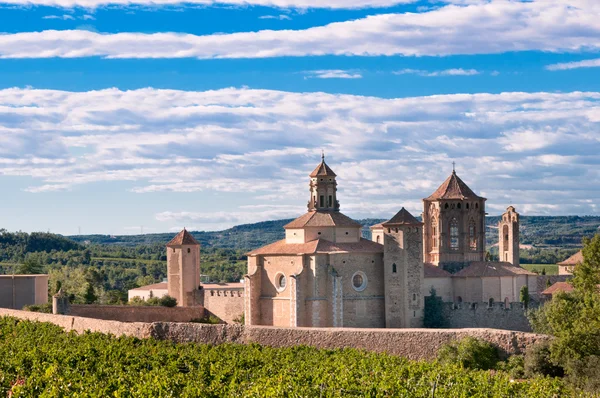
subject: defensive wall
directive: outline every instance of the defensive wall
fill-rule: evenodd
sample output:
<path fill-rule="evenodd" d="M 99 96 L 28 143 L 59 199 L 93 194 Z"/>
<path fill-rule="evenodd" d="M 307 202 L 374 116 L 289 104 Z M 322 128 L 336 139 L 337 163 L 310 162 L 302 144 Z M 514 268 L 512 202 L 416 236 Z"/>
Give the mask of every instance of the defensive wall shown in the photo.
<path fill-rule="evenodd" d="M 209 287 L 201 286 L 203 294 L 200 295 L 201 299 L 201 304 L 204 308 L 207 316 L 212 315 L 217 317 L 226 323 L 230 324 L 235 322 L 235 320 L 240 318 L 244 313 L 244 287 L 235 287 L 219 286 L 214 284 Z"/>
<path fill-rule="evenodd" d="M 459 304 L 449 303 L 444 303 L 444 309 L 443 313 L 444 317 L 448 323 L 448 328 L 482 328 L 499 329 L 526 332 L 531 332 L 532 330 L 526 314 L 526 310 L 522 303 L 510 303 L 506 305 L 502 302 L 495 302 L 491 305 L 488 303 L 468 303 L 464 302 Z"/>
<path fill-rule="evenodd" d="M 261 326 L 217 325 L 159 322 L 149 323 L 112 321 L 64 315 L 55 315 L 5 309 L 0 309 L 0 316 L 8 316 L 28 320 L 53 323 L 69 331 L 73 330 L 79 333 L 86 331 L 132 336 L 140 338 L 153 338 L 178 342 L 193 342 L 205 344 L 237 343 L 241 344 L 254 343 L 275 347 L 285 347 L 304 345 L 327 349 L 350 347 L 376 352 L 384 352 L 416 360 L 434 358 L 438 350 L 443 344 L 468 336 L 486 340 L 500 348 L 504 355 L 521 353 L 536 342 L 551 338 L 543 335 L 513 331 L 486 329 L 364 329 L 338 328 L 284 328 Z"/>
<path fill-rule="evenodd" d="M 93 318 L 103 320 L 111 320 L 123 322 L 189 322 L 193 320 L 202 318 L 206 315 L 204 308 L 200 306 L 192 307 L 178 307 L 148 306 L 139 306 L 125 305 L 121 306 L 101 305 L 79 305 L 71 304 L 69 307 L 69 315 L 77 317 Z"/>

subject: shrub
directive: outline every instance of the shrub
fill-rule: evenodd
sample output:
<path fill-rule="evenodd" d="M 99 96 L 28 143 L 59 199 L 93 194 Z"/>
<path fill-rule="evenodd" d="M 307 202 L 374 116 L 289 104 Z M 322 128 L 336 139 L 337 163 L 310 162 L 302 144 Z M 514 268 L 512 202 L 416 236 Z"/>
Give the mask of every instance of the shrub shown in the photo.
<path fill-rule="evenodd" d="M 213 315 L 209 315 L 202 318 L 197 318 L 190 321 L 190 322 L 194 323 L 213 324 L 219 324 L 224 323 L 219 318 Z"/>
<path fill-rule="evenodd" d="M 550 343 L 546 342 L 538 342 L 526 352 L 524 364 L 525 375 L 528 377 L 532 377 L 537 375 L 541 375 L 555 377 L 560 377 L 564 376 L 564 372 L 563 368 L 552 363 L 551 358 L 551 352 Z"/>
<path fill-rule="evenodd" d="M 173 307 L 177 306 L 177 301 L 175 298 L 168 295 L 167 295 L 160 298 L 160 305 L 162 306 L 169 307 Z"/>
<path fill-rule="evenodd" d="M 145 300 L 137 296 L 132 298 L 129 302 L 129 305 L 148 306 L 156 306 L 175 307 L 177 304 L 177 299 L 167 295 L 160 298 L 158 297 L 151 297 Z"/>
<path fill-rule="evenodd" d="M 500 359 L 498 350 L 495 346 L 488 342 L 471 337 L 466 337 L 461 340 L 448 343 L 441 347 L 438 353 L 438 361 L 444 364 L 455 364 L 464 368 L 485 370 L 494 369 Z"/>
<path fill-rule="evenodd" d="M 138 296 L 134 296 L 129 300 L 128 304 L 134 306 L 140 306 L 147 305 L 145 300 Z"/>
<path fill-rule="evenodd" d="M 593 355 L 578 359 L 573 359 L 567 362 L 566 368 L 568 375 L 567 380 L 572 384 L 585 391 L 600 395 L 600 356 Z"/>
<path fill-rule="evenodd" d="M 41 313 L 51 313 L 53 312 L 52 303 L 44 303 L 46 304 L 41 304 L 37 305 L 37 304 L 25 306 L 23 308 L 24 311 L 38 312 Z"/>
<path fill-rule="evenodd" d="M 506 372 L 514 379 L 521 379 L 525 378 L 524 363 L 524 355 L 513 355 L 508 358 L 508 360 L 504 362 L 500 362 L 498 365 L 498 369 Z"/>

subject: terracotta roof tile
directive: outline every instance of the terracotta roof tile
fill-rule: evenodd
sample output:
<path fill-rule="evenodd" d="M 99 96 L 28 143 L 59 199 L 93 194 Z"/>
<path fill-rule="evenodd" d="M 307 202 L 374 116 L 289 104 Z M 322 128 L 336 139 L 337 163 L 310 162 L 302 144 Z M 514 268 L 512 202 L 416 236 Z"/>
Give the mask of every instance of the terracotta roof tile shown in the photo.
<path fill-rule="evenodd" d="M 386 222 L 382 223 L 382 226 L 399 225 L 422 225 L 422 223 L 417 220 L 414 216 L 403 207 L 396 215 Z"/>
<path fill-rule="evenodd" d="M 349 243 L 336 243 L 321 239 L 314 240 L 306 243 L 295 244 L 291 243 L 286 243 L 285 239 L 252 251 L 248 253 L 249 256 L 258 255 L 276 254 L 287 255 L 322 253 L 353 252 L 360 253 L 383 253 L 383 245 L 363 238 L 359 242 Z"/>
<path fill-rule="evenodd" d="M 455 277 L 501 277 L 505 276 L 528 275 L 534 276 L 538 275 L 521 267 L 514 266 L 507 262 L 473 262 L 467 267 L 452 276 Z"/>
<path fill-rule="evenodd" d="M 334 211 L 312 211 L 303 215 L 295 220 L 284 226 L 285 229 L 294 229 L 306 227 L 330 227 L 334 226 L 341 227 L 353 227 L 358 228 L 362 227 L 360 224 L 348 217 L 342 213 Z"/>
<path fill-rule="evenodd" d="M 435 192 L 424 200 L 454 199 L 484 199 L 475 194 L 456 174 L 454 171 Z"/>
<path fill-rule="evenodd" d="M 566 282 L 556 282 L 556 283 L 549 287 L 541 293 L 544 295 L 552 295 L 558 292 L 564 292 L 568 293 L 573 291 L 574 289 L 572 285 L 570 283 Z"/>
<path fill-rule="evenodd" d="M 424 276 L 425 278 L 446 277 L 450 277 L 452 274 L 442 269 L 442 268 L 429 263 L 425 263 L 424 266 Z"/>
<path fill-rule="evenodd" d="M 575 254 L 564 261 L 557 264 L 559 265 L 568 266 L 572 266 L 580 264 L 584 261 L 582 251 L 580 251 Z"/>
<path fill-rule="evenodd" d="M 192 235 L 185 229 L 184 229 L 171 240 L 167 245 L 167 247 L 173 246 L 190 245 L 200 245 Z"/>
<path fill-rule="evenodd" d="M 327 176 L 336 177 L 336 175 L 330 167 L 325 163 L 324 159 L 323 158 L 321 162 L 310 175 L 310 177 L 325 176 Z"/>

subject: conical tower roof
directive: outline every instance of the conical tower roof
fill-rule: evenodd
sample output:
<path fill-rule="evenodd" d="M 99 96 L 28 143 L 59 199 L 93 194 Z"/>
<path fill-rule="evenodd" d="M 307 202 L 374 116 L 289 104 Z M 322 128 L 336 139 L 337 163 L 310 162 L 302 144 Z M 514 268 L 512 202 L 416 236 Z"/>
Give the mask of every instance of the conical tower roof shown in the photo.
<path fill-rule="evenodd" d="M 195 245 L 200 246 L 200 245 L 194 237 L 184 228 L 181 232 L 176 235 L 167 245 L 167 247 L 175 246 L 190 245 Z"/>
<path fill-rule="evenodd" d="M 382 226 L 398 225 L 421 225 L 422 223 L 417 220 L 414 216 L 403 207 L 398 213 L 389 220 L 383 223 L 382 222 Z"/>
<path fill-rule="evenodd" d="M 320 163 L 310 175 L 311 178 L 322 176 L 327 176 L 336 177 L 336 175 L 330 167 L 326 164 L 324 159 L 324 155 L 322 155 L 322 160 Z"/>
<path fill-rule="evenodd" d="M 457 199 L 461 200 L 468 199 L 485 199 L 478 196 L 458 177 L 454 170 L 451 175 L 444 182 L 432 195 L 425 199 L 430 201 L 444 199 Z"/>

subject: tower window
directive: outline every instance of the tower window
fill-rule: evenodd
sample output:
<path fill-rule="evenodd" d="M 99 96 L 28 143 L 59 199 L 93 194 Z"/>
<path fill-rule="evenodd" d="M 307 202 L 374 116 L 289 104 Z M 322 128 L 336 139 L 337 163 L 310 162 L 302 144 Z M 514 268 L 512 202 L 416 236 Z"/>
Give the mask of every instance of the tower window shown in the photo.
<path fill-rule="evenodd" d="M 446 209 L 450 208 L 449 207 L 449 205 L 447 202 L 444 207 Z"/>
<path fill-rule="evenodd" d="M 469 203 L 466 203 L 466 208 L 468 211 L 469 207 Z"/>
<path fill-rule="evenodd" d="M 329 195 L 328 200 L 328 206 L 331 207 L 333 203 L 332 195 Z"/>
<path fill-rule="evenodd" d="M 380 238 L 379 234 L 376 238 L 376 242 L 379 243 L 380 243 Z"/>
<path fill-rule="evenodd" d="M 457 206 L 458 209 L 461 209 L 461 203 L 458 203 Z"/>
<path fill-rule="evenodd" d="M 436 220 L 434 219 L 432 222 L 432 248 L 434 248 L 434 249 L 438 247 L 437 224 Z"/>
<path fill-rule="evenodd" d="M 475 204 L 476 209 L 478 209 L 478 203 Z"/>
<path fill-rule="evenodd" d="M 191 253 L 191 249 L 189 247 L 187 250 L 187 253 Z"/>
<path fill-rule="evenodd" d="M 475 221 L 471 219 L 469 225 L 469 235 L 470 249 L 473 250 L 477 250 L 476 225 L 475 227 Z"/>
<path fill-rule="evenodd" d="M 320 197 L 320 207 L 325 207 L 325 197 L 326 196 L 322 195 Z"/>
<path fill-rule="evenodd" d="M 450 249 L 453 250 L 459 250 L 459 227 L 458 222 L 456 218 L 452 218 L 452 219 L 450 223 Z"/>
<path fill-rule="evenodd" d="M 416 298 L 416 294 L 413 294 L 413 301 L 416 301 L 417 297 Z"/>
<path fill-rule="evenodd" d="M 393 273 L 397 273 L 397 266 L 394 262 L 392 265 L 392 271 Z"/>

